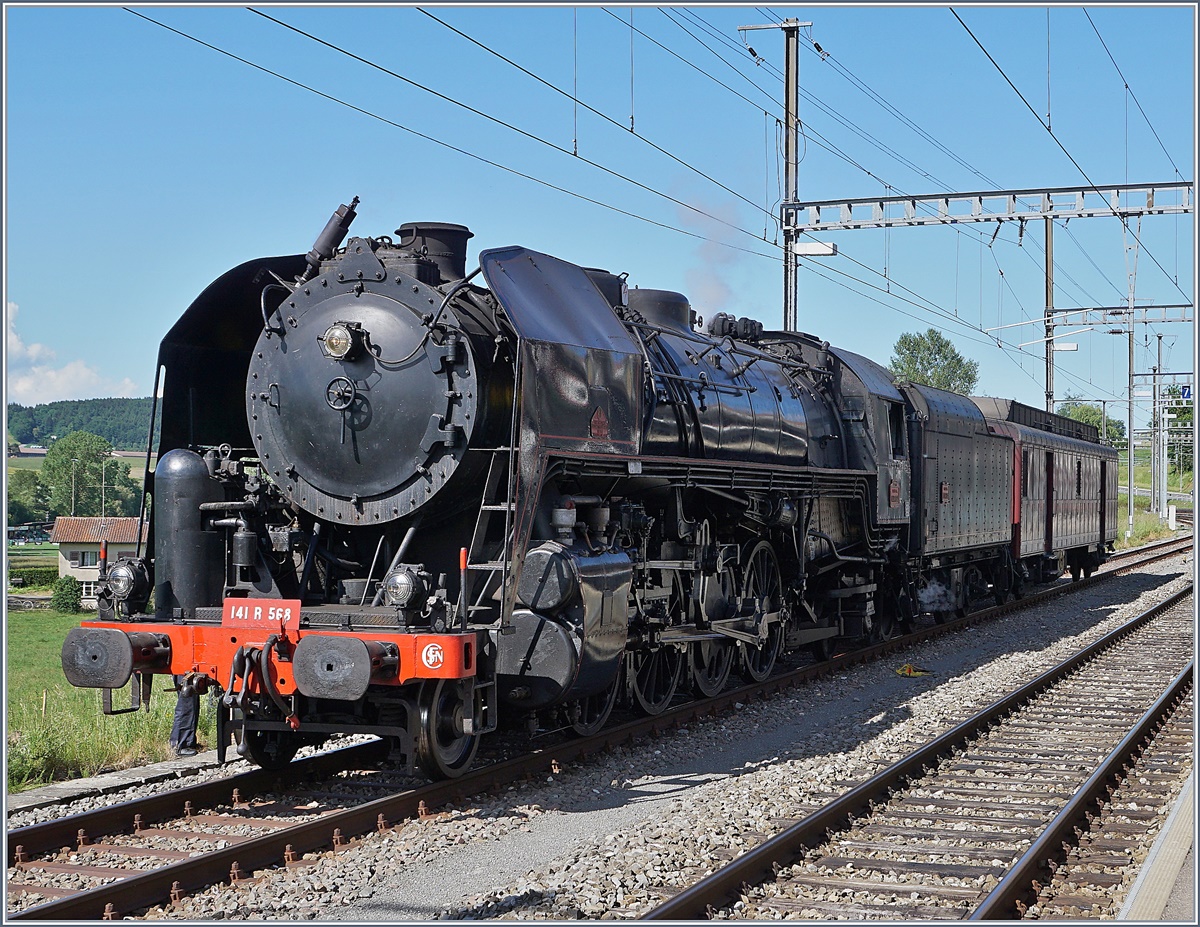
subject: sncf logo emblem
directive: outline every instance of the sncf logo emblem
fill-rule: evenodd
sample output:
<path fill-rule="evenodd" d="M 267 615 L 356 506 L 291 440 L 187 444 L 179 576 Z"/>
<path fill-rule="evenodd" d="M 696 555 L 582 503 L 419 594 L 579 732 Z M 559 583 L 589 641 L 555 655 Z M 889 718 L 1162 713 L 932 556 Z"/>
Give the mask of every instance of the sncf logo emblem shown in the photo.
<path fill-rule="evenodd" d="M 436 670 L 442 667 L 445 659 L 445 654 L 441 644 L 434 642 L 426 645 L 423 649 L 421 655 L 422 663 L 429 669 Z"/>

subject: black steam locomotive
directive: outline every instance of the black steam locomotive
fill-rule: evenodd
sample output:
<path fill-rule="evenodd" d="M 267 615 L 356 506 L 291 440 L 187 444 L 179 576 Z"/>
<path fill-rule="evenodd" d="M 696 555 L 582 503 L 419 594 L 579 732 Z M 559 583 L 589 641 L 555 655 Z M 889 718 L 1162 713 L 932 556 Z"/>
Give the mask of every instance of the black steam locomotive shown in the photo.
<path fill-rule="evenodd" d="M 1005 401 L 972 399 L 924 386 L 896 383 L 885 367 L 805 334 L 768 331 L 753 319 L 717 314 L 705 328 L 682 294 L 628 287 L 624 278 L 517 246 L 483 251 L 468 275 L 466 227 L 435 223 L 405 224 L 391 237 L 345 239 L 358 199 L 337 211 L 308 255 L 254 260 L 228 271 L 201 294 L 163 339 L 159 359 L 162 421 L 157 467 L 146 479 L 151 522 L 148 556 L 102 564 L 98 618 L 69 633 L 62 663 L 72 685 L 105 688 L 105 711 L 131 710 L 146 701 L 156 672 L 186 676 L 186 687 L 219 689 L 218 750 L 234 738 L 241 754 L 266 767 L 288 763 L 299 747 L 345 731 L 382 735 L 432 777 L 461 775 L 502 715 L 586 733 L 602 727 L 618 699 L 646 713 L 662 712 L 682 687 L 710 696 L 736 671 L 761 680 L 782 652 L 806 647 L 823 656 L 839 638 L 883 639 L 926 613 L 939 618 L 983 598 L 1002 600 L 1027 581 L 1092 572 L 1115 536 L 1116 455 L 1082 424 Z M 131 708 L 113 710 L 111 694 L 133 678 Z"/>

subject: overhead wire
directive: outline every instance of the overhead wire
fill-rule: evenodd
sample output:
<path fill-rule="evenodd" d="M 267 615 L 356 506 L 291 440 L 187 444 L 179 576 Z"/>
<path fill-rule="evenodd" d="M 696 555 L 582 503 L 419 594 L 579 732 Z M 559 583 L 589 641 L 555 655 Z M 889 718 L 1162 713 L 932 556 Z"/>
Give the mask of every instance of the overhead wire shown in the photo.
<path fill-rule="evenodd" d="M 954 9 L 950 8 L 952 14 L 1020 99 L 1050 136 L 1055 143 L 1071 162 L 1087 182 L 1092 191 L 1102 195 L 1102 190 L 1097 186 L 1075 158 L 1049 127 L 1041 119 L 1025 97 L 1008 76 L 1004 70 L 966 24 Z M 1141 248 L 1151 259 L 1165 276 L 1185 298 L 1191 299 L 1177 284 L 1151 251 L 1129 227 L 1128 222 L 1109 203 L 1108 207 L 1115 217 L 1121 220 L 1123 225 L 1138 243 Z"/>
<path fill-rule="evenodd" d="M 766 258 L 771 256 L 714 239 L 627 211 L 525 173 L 451 144 L 355 105 L 258 64 L 129 8 L 124 9 L 144 20 L 241 63 L 333 102 L 456 152 L 581 200 L 605 207 L 620 214 L 641 220 L 662 228 Z M 933 309 L 922 306 L 926 311 L 938 311 L 935 303 L 925 300 Z M 911 290 L 905 290 L 920 299 L 925 299 Z M 872 268 L 860 264 L 865 269 L 877 274 Z M 858 280 L 840 270 L 836 272 Z"/>
<path fill-rule="evenodd" d="M 1121 79 L 1125 88 L 1133 99 L 1156 140 L 1171 163 L 1178 177 L 1182 174 L 1159 136 L 1152 123 L 1133 91 L 1102 36 L 1087 10 L 1083 8 L 1084 15 L 1088 20 L 1101 44 Z"/>
<path fill-rule="evenodd" d="M 663 229 L 760 257 L 776 260 L 775 256 L 736 245 L 650 218 L 585 195 L 529 174 L 450 143 L 349 102 L 240 56 L 164 23 L 136 10 L 125 7 L 125 11 L 159 27 L 247 66 L 327 100 L 464 156 L 572 197 Z"/>
<path fill-rule="evenodd" d="M 656 143 L 644 135 L 625 126 L 612 117 L 579 99 L 577 93 L 571 94 L 510 58 L 478 40 L 464 31 L 440 18 L 426 9 L 418 8 L 418 12 L 422 13 L 469 42 L 523 73 L 549 89 L 565 97 L 624 132 L 631 134 L 660 153 L 756 209 L 763 209 L 757 203 L 721 182 L 704 171 Z"/>
<path fill-rule="evenodd" d="M 911 304 L 920 308 L 924 311 L 930 312 L 941 317 L 950 322 L 954 322 L 963 325 L 972 330 L 980 332 L 986 335 L 983 331 L 982 326 L 974 326 L 932 301 L 899 283 L 896 283 L 897 287 L 905 292 L 910 294 L 916 299 L 928 304 L 928 306 L 923 306 L 919 303 L 901 297 L 897 297 Z M 712 54 L 745 79 L 749 80 L 746 76 L 729 62 L 713 48 L 697 36 L 685 26 L 664 10 L 660 10 L 667 18 L 678 26 L 683 31 L 704 47 Z M 831 144 L 821 144 L 826 140 L 818 133 L 814 133 L 810 126 L 808 130 L 819 138 L 818 144 L 822 147 L 834 154 L 841 157 L 845 160 L 862 170 L 870 176 L 875 177 L 873 173 L 858 163 Z M 894 280 L 886 274 L 882 274 L 878 271 L 866 264 L 857 260 L 844 251 L 840 252 L 843 258 L 853 264 L 872 274 L 883 277 L 889 284 Z M 861 279 L 837 270 L 830 268 L 831 272 L 844 275 L 861 283 L 891 295 L 890 289 L 879 288 Z M 744 96 L 734 91 L 718 79 L 713 76 L 702 68 L 688 62 L 693 68 L 699 71 L 733 92 L 738 96 L 745 100 Z M 654 39 L 649 39 L 671 54 L 676 54 L 663 46 Z M 825 109 L 821 104 L 809 95 L 805 94 L 806 97 L 816 103 L 820 108 Z M 932 176 L 918 168 L 914 168 L 919 172 L 927 176 Z M 755 87 L 765 94 L 761 87 L 751 81 Z M 849 128 L 853 128 L 843 120 L 838 119 Z M 990 339 L 985 343 L 992 344 L 997 343 Z M 831 279 L 823 274 L 818 274 L 826 279 Z M 955 229 L 955 231 L 965 234 L 962 230 Z M 1007 350 L 1002 344 L 1000 346 L 1002 350 Z M 908 195 L 901 191 L 897 191 L 902 195 Z M 736 45 L 731 45 L 731 47 L 737 50 Z M 875 178 L 877 179 L 886 184 L 881 178 Z M 948 221 L 945 225 L 949 226 L 951 225 Z M 813 237 L 811 234 L 807 237 Z"/>
<path fill-rule="evenodd" d="M 851 72 L 844 68 L 838 61 L 835 60 L 830 62 L 839 73 L 887 110 L 910 127 L 933 145 L 941 150 L 958 163 L 973 173 L 995 186 L 999 186 L 996 183 L 959 157 L 953 152 L 897 110 L 889 103 L 872 89 L 860 80 Z M 1099 267 L 1092 257 L 1074 235 L 1068 228 L 1065 222 L 1059 223 L 1079 249 L 1084 256 L 1101 275 L 1108 284 L 1115 287 L 1109 279 Z M 1087 295 L 1082 285 L 1077 282 L 1056 260 L 1053 265 L 1059 272 L 1061 276 L 1065 276 L 1072 283 Z M 818 54 L 822 60 L 828 60 L 833 57 L 826 51 L 822 49 L 818 50 L 815 43 L 810 36 L 804 36 L 809 44 L 813 46 L 814 53 Z M 769 18 L 779 18 L 777 14 L 770 10 L 764 11 L 761 9 L 758 11 Z M 1006 286 L 1011 290 L 1011 285 L 1003 275 L 1003 271 L 999 266 L 997 260 L 997 266 L 1002 278 L 1004 278 Z M 1021 305 L 1022 312 L 1028 319 L 1028 314 L 1020 303 L 1018 298 L 1018 305 Z M 1151 257 L 1159 267 L 1165 271 L 1151 253 Z M 1038 247 L 1044 255 L 1045 249 L 1039 243 Z M 1098 304 L 1095 299 L 1091 297 L 1093 304 Z M 994 261 L 995 259 L 995 252 L 992 248 Z M 1084 173 L 1085 179 L 1091 180 Z M 694 20 L 702 18 L 694 16 Z M 1176 285 L 1178 289 L 1177 281 L 1173 281 Z M 1033 255 L 1029 255 L 1031 259 Z M 1016 295 L 1014 290 L 1014 296 Z"/>
<path fill-rule="evenodd" d="M 693 238 L 710 242 L 760 257 L 771 259 L 771 255 L 738 246 L 694 232 L 664 223 L 612 205 L 523 172 L 460 147 L 454 145 L 339 98 L 219 47 L 166 24 L 133 9 L 125 8 L 128 12 L 163 29 L 268 75 L 327 100 L 475 160 L 575 198 L 649 224 Z M 978 330 L 954 316 L 934 302 L 898 284 L 898 286 L 926 305 L 889 293 L 893 299 L 899 299 L 927 312 L 942 316 L 949 321 L 955 321 L 967 328 Z M 833 271 L 839 275 L 846 277 L 864 286 L 884 292 L 882 289 L 843 271 Z M 851 262 L 874 274 L 879 275 L 878 271 L 847 256 Z M 294 31 L 304 33 L 284 23 L 279 23 Z M 883 305 L 888 305 L 872 297 L 868 297 Z M 826 279 L 831 279 L 824 274 L 814 271 Z M 906 315 L 917 318 L 909 313 L 896 309 Z M 329 45 L 324 40 L 316 39 L 322 44 Z M 757 240 L 761 240 L 754 233 L 750 233 Z M 360 59 L 375 67 L 373 63 Z M 352 57 L 359 57 L 348 53 Z"/>
<path fill-rule="evenodd" d="M 944 182 L 933 176 L 874 136 L 853 123 L 841 114 L 807 91 L 800 87 L 801 97 L 847 129 L 896 160 L 905 167 L 939 185 L 945 186 Z M 665 9 L 659 9 L 667 18 L 720 61 L 765 95 L 770 96 L 768 92 L 741 71 L 737 67 Z M 736 45 L 730 45 L 734 50 L 741 51 Z"/>
<path fill-rule="evenodd" d="M 836 71 L 879 105 L 961 166 L 996 189 L 1001 185 L 963 159 L 899 110 L 859 78 L 826 49 L 816 50 L 816 44 L 810 36 L 802 36 L 808 43 L 807 47 L 820 58 L 833 66 Z M 1058 223 L 1070 236 L 1076 245 L 1092 265 L 1111 284 L 1090 254 L 1068 229 L 1066 223 Z M 1059 262 L 1055 261 L 1053 266 L 1061 276 L 1065 276 L 1082 289 Z M 773 10 L 759 8 L 758 12 L 768 18 L 780 18 Z M 942 183 L 943 188 L 949 189 L 948 185 Z"/>
<path fill-rule="evenodd" d="M 820 59 L 831 66 L 839 74 L 875 103 L 926 141 L 968 171 L 994 187 L 999 187 L 999 184 L 973 166 L 901 111 L 875 90 L 860 79 L 834 55 L 826 49 L 817 50 L 816 43 L 811 36 L 800 36 L 808 43 L 805 47 Z M 758 12 L 768 18 L 779 19 L 779 15 L 768 9 L 758 8 Z M 777 74 L 779 69 L 772 68 Z"/>
<path fill-rule="evenodd" d="M 609 175 L 669 201 L 676 205 L 749 236 L 758 241 L 762 240 L 757 234 L 720 217 L 593 160 L 578 154 L 545 138 L 440 92 L 340 46 L 255 8 L 247 8 L 248 11 L 321 45 L 451 104 L 533 141 L 576 159 Z"/>
<path fill-rule="evenodd" d="M 834 69 L 878 104 L 966 169 L 998 189 L 1000 184 L 983 173 L 955 153 L 902 113 L 841 63 L 827 49 L 816 50 L 812 36 L 802 36 L 815 54 L 832 65 Z M 1116 288 L 1088 251 L 1069 229 L 1065 221 L 1061 222 L 1055 221 L 1067 233 L 1081 253 L 1111 287 Z M 1054 268 L 1059 275 L 1066 277 L 1082 291 L 1083 287 L 1068 273 L 1060 262 L 1054 261 Z M 758 8 L 758 12 L 768 19 L 781 19 L 780 15 L 771 9 Z M 1100 304 L 1093 297 L 1089 297 L 1095 306 Z M 1044 253 L 1044 247 L 1038 245 L 1039 249 Z M 1118 288 L 1118 295 L 1125 298 Z M 1177 275 L 1174 279 L 1177 284 Z"/>
<path fill-rule="evenodd" d="M 570 97 L 566 92 L 504 55 L 484 45 L 463 31 L 453 26 L 426 10 L 420 11 L 442 25 L 530 77 L 561 94 Z M 898 287 L 918 299 L 928 303 L 931 308 L 925 311 L 932 311 L 952 321 L 956 320 L 955 316 L 940 306 L 901 284 L 897 283 Z M 761 208 L 747 198 L 737 193 L 703 172 L 693 168 L 698 173 L 739 198 L 757 208 Z M 624 129 L 620 124 L 610 117 L 591 106 L 580 101 L 580 105 L 614 125 Z M 692 167 L 664 149 L 635 132 L 634 134 L 656 149 L 672 158 L 685 166 Z M 871 273 L 879 274 L 874 268 L 843 253 L 845 258 L 851 263 L 856 265 Z M 624 25 L 630 25 L 618 17 L 614 17 Z M 641 30 L 637 30 L 638 34 L 646 36 Z M 890 284 L 891 279 L 884 275 Z M 854 279 L 859 279 L 851 275 L 847 275 Z"/>

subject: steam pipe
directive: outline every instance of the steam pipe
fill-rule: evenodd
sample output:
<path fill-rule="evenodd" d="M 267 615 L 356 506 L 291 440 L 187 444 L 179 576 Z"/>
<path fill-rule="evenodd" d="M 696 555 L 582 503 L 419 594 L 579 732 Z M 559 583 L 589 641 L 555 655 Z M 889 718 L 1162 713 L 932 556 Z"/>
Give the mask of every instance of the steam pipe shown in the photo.
<path fill-rule="evenodd" d="M 810 530 L 807 535 L 822 539 L 828 542 L 834 558 L 842 562 L 873 563 L 878 563 L 882 561 L 866 557 L 843 555 L 838 552 L 835 542 L 829 535 L 823 532 L 814 530 Z"/>
<path fill-rule="evenodd" d="M 418 514 L 408 529 L 387 570 L 384 575 L 392 571 L 401 561 L 423 519 L 423 512 Z M 381 604 L 384 592 L 382 583 L 372 601 L 372 607 L 376 607 Z"/>

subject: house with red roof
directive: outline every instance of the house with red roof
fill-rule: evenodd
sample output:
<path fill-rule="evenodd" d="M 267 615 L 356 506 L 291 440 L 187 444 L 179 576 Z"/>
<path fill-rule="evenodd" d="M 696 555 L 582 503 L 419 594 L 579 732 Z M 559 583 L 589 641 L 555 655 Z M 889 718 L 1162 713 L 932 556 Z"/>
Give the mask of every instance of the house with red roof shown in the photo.
<path fill-rule="evenodd" d="M 81 583 L 84 607 L 96 608 L 95 596 L 99 573 L 100 547 L 101 541 L 107 541 L 107 555 L 109 566 L 121 558 L 135 556 L 138 543 L 138 517 L 82 517 L 60 516 L 55 521 L 50 538 L 51 542 L 59 545 L 59 576 L 71 575 Z M 148 532 L 148 525 L 143 525 L 141 535 L 143 550 Z"/>

